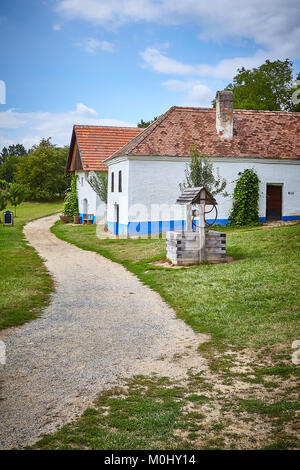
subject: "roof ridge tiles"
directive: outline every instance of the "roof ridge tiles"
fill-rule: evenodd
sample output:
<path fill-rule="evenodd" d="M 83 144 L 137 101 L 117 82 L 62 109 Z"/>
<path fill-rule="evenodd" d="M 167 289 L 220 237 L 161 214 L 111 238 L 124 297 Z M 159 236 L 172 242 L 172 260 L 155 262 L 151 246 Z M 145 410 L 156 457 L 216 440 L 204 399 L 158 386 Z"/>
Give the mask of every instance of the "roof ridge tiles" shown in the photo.
<path fill-rule="evenodd" d="M 87 128 L 101 128 L 118 129 L 138 129 L 138 127 L 136 126 L 118 126 L 100 125 L 88 125 L 74 124 L 73 128 L 74 127 Z"/>

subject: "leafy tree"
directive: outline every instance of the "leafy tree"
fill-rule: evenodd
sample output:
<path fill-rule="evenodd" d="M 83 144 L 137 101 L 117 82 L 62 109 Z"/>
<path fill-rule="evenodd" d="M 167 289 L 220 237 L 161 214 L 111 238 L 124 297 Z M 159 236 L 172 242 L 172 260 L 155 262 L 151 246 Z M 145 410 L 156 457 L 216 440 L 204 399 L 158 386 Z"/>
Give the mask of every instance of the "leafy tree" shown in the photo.
<path fill-rule="evenodd" d="M 108 173 L 105 171 L 100 171 L 96 172 L 92 172 L 94 173 L 88 178 L 88 182 L 92 188 L 103 202 L 107 203 L 107 197 L 108 177 Z"/>
<path fill-rule="evenodd" d="M 250 69 L 240 68 L 230 84 L 225 89 L 233 91 L 234 98 L 233 102 L 234 108 L 239 109 L 268 110 L 282 110 L 291 111 L 293 108 L 292 98 L 293 88 L 293 63 L 288 59 L 282 61 L 280 60 L 272 61 L 268 60 L 263 64 L 257 68 Z M 215 108 L 215 99 L 213 103 Z"/>
<path fill-rule="evenodd" d="M 204 155 L 199 154 L 197 146 L 195 145 L 190 147 L 191 161 L 186 167 L 185 174 L 185 181 L 179 185 L 181 191 L 189 187 L 205 187 L 209 193 L 213 196 L 219 194 L 223 194 L 226 198 L 227 194 L 225 190 L 227 184 L 225 179 L 221 178 L 217 171 L 217 176 L 214 175 L 213 169 L 213 165 L 209 158 Z"/>
<path fill-rule="evenodd" d="M 1 211 L 3 211 L 7 206 L 8 198 L 7 194 L 8 186 L 7 182 L 3 180 L 0 180 L 0 214 L 1 216 Z M 1 217 L 0 216 L 0 221 L 1 221 Z"/>
<path fill-rule="evenodd" d="M 21 185 L 17 183 L 12 183 L 9 185 L 9 189 L 7 195 L 9 200 L 14 207 L 15 209 L 15 217 L 16 215 L 16 207 L 22 203 L 24 201 L 26 193 L 24 186 Z"/>
<path fill-rule="evenodd" d="M 6 156 L 3 162 L 0 166 L 0 179 L 4 179 L 7 183 L 11 183 L 15 181 L 16 174 L 18 165 L 23 157 L 13 155 L 10 155 Z"/>
<path fill-rule="evenodd" d="M 0 188 L 0 211 L 4 210 L 6 208 L 8 200 L 7 193 L 4 189 Z"/>
<path fill-rule="evenodd" d="M 33 147 L 28 157 L 21 159 L 17 166 L 16 181 L 24 186 L 29 200 L 44 200 L 42 201 L 52 200 L 63 196 L 69 185 L 70 176 L 65 174 L 65 164 L 68 153 L 68 147 L 58 148 L 50 142 L 50 138 L 41 140 L 40 144 Z"/>
<path fill-rule="evenodd" d="M 3 190 L 7 191 L 9 187 L 9 185 L 5 180 L 1 180 L 0 178 L 0 189 Z"/>
<path fill-rule="evenodd" d="M 258 211 L 259 189 L 259 179 L 256 173 L 253 169 L 248 169 L 238 173 L 239 177 L 234 190 L 234 201 L 231 213 L 229 219 L 229 224 L 240 225 L 256 225 L 260 223 L 259 218 Z"/>
<path fill-rule="evenodd" d="M 73 217 L 79 213 L 78 208 L 77 187 L 77 182 L 78 176 L 73 173 L 72 175 L 70 188 L 69 189 L 66 195 L 65 200 L 64 206 L 63 213 L 68 216 L 69 220 L 72 221 Z"/>
<path fill-rule="evenodd" d="M 29 153 L 22 144 L 18 144 L 14 145 L 10 145 L 8 148 L 4 146 L 0 154 L 0 164 L 4 162 L 5 161 L 7 157 L 14 156 L 25 156 Z"/>
<path fill-rule="evenodd" d="M 65 146 L 63 147 L 59 147 L 55 148 L 57 163 L 58 168 L 59 166 L 59 171 L 57 175 L 57 180 L 56 182 L 57 186 L 57 190 L 60 198 L 64 197 L 65 194 L 67 189 L 70 185 L 71 181 L 71 175 L 70 173 L 66 174 L 65 170 L 67 158 L 69 153 L 69 146 Z"/>
<path fill-rule="evenodd" d="M 292 109 L 293 112 L 300 112 L 300 72 L 296 78 L 296 85 L 297 86 L 293 87 L 292 101 L 293 102 Z"/>
<path fill-rule="evenodd" d="M 156 117 L 155 116 L 153 120 L 145 121 L 142 119 L 138 122 L 137 127 L 140 128 L 146 128 L 158 118 Z"/>

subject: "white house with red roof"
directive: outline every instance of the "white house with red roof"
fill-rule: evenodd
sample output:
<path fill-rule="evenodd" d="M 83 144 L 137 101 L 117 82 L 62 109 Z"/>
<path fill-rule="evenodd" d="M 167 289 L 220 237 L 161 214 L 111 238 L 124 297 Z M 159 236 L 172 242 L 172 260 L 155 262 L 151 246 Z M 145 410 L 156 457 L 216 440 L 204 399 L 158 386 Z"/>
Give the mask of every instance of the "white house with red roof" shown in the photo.
<path fill-rule="evenodd" d="M 162 232 L 184 228 L 185 220 L 184 207 L 174 204 L 180 193 L 179 184 L 184 180 L 186 164 L 190 161 L 190 148 L 193 144 L 197 145 L 199 152 L 208 156 L 213 163 L 215 169 L 227 182 L 227 190 L 229 197 L 217 196 L 218 210 L 217 224 L 226 224 L 232 207 L 232 195 L 239 172 L 252 167 L 258 174 L 260 181 L 259 216 L 262 221 L 267 219 L 300 220 L 300 113 L 270 111 L 233 110 L 232 92 L 224 91 L 217 93 L 216 109 L 184 107 L 173 107 L 111 156 L 104 161 L 109 167 L 108 182 L 108 202 L 107 211 L 108 227 L 113 234 L 126 235 L 141 235 Z"/>
<path fill-rule="evenodd" d="M 110 156 L 117 150 L 121 148 L 141 132 L 142 129 L 130 127 L 96 126 L 74 125 L 72 135 L 69 154 L 66 167 L 66 171 L 74 172 L 78 176 L 77 183 L 77 190 L 79 213 L 81 220 L 89 214 L 95 224 L 97 209 L 102 202 L 90 185 L 88 181 L 91 174 L 95 172 L 108 172 L 108 167 L 103 161 Z"/>

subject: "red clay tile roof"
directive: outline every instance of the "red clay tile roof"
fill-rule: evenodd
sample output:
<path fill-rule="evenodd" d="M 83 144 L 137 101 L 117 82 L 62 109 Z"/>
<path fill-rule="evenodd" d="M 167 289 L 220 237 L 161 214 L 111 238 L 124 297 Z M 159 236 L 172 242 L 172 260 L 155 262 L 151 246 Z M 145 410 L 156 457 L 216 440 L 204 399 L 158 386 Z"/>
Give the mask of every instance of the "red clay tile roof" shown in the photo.
<path fill-rule="evenodd" d="M 189 150 L 191 145 L 196 144 L 200 153 L 212 156 L 284 159 L 300 159 L 300 113 L 292 113 L 276 111 L 233 110 L 233 139 L 225 140 L 218 136 L 216 132 L 215 121 L 216 117 L 214 109 L 204 108 L 172 107 L 155 121 L 147 128 L 122 148 L 116 151 L 108 160 L 118 156 L 128 155 L 141 156 L 190 156 Z"/>
<path fill-rule="evenodd" d="M 72 158 L 75 142 L 77 143 L 83 170 L 93 170 L 98 171 L 107 170 L 107 166 L 103 161 L 126 144 L 133 138 L 139 134 L 143 129 L 132 127 L 91 126 L 83 125 L 75 125 L 73 128 L 73 133 L 71 143 L 69 156 L 67 164 L 67 170 L 69 170 Z"/>

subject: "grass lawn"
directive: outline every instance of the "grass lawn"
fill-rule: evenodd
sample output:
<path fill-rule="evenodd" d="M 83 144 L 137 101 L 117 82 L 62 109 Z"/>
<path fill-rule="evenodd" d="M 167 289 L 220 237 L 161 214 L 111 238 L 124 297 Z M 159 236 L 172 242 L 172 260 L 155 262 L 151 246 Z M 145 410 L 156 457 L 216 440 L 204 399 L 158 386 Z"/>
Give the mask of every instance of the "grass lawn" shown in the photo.
<path fill-rule="evenodd" d="M 227 229 L 227 254 L 240 261 L 228 264 L 206 265 L 178 269 L 164 268 L 148 264 L 154 261 L 165 257 L 165 239 L 128 239 L 118 240 L 97 238 L 95 226 L 81 226 L 75 227 L 58 222 L 52 229 L 57 236 L 84 249 L 95 251 L 117 262 L 121 263 L 140 278 L 143 282 L 159 292 L 176 311 L 178 316 L 182 318 L 198 332 L 211 333 L 212 339 L 211 346 L 221 349 L 230 347 L 237 350 L 244 348 L 270 348 L 280 345 L 287 348 L 289 352 L 292 341 L 300 338 L 300 323 L 299 319 L 300 297 L 299 293 L 300 277 L 300 224 L 273 228 Z"/>
<path fill-rule="evenodd" d="M 0 225 L 0 254 L 1 258 L 0 271 L 0 328 L 23 324 L 26 321 L 36 318 L 40 312 L 42 307 L 48 304 L 50 294 L 53 289 L 51 278 L 45 268 L 41 259 L 33 248 L 27 244 L 22 231 L 24 224 L 32 220 L 58 212 L 62 206 L 62 201 L 47 203 L 23 203 L 17 209 L 17 216 L 14 220 L 14 227 Z M 1 222 L 3 218 L 1 213 Z"/>
<path fill-rule="evenodd" d="M 201 352 L 208 360 L 208 369 L 196 374 L 189 371 L 186 379 L 178 381 L 156 376 L 147 377 L 137 376 L 127 381 L 126 386 L 101 393 L 93 407 L 86 410 L 82 416 L 53 434 L 46 436 L 35 445 L 33 449 L 291 449 L 300 448 L 299 433 L 299 367 L 291 362 L 292 342 L 300 338 L 299 304 L 300 258 L 300 224 L 275 228 L 260 227 L 239 229 L 221 228 L 227 232 L 227 254 L 240 261 L 222 265 L 206 265 L 177 269 L 159 267 L 150 263 L 165 257 L 165 239 L 129 239 L 125 240 L 97 239 L 95 226 L 71 226 L 58 223 L 51 230 L 60 238 L 84 249 L 95 251 L 114 261 L 121 263 L 159 293 L 194 330 L 211 334 L 211 341 L 201 345 Z"/>

